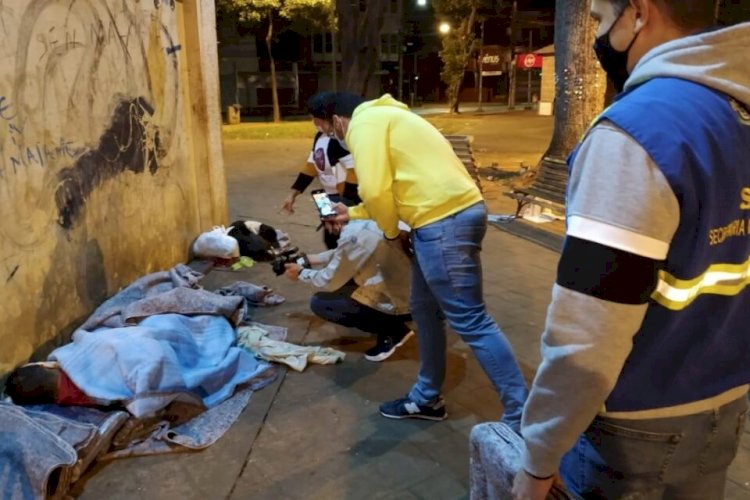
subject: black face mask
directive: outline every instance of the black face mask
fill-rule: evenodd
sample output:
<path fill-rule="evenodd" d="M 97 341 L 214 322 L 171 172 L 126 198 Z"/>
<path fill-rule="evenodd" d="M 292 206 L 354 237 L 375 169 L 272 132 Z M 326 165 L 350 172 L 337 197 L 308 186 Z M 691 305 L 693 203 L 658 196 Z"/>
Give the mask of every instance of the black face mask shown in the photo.
<path fill-rule="evenodd" d="M 603 69 L 612 82 L 618 93 L 622 91 L 629 76 L 627 65 L 629 52 L 637 38 L 638 34 L 636 34 L 626 50 L 621 52 L 613 48 L 610 42 L 610 33 L 619 21 L 624 11 L 623 10 L 606 33 L 595 40 L 594 46 L 594 50 L 599 61 Z"/>

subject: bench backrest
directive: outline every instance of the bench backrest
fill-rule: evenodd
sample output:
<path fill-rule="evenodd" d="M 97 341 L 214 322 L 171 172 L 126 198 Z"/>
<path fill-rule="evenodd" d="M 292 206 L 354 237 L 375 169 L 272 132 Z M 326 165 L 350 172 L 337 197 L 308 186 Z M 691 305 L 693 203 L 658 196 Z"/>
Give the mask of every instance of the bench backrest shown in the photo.
<path fill-rule="evenodd" d="M 481 186 L 478 168 L 472 150 L 473 137 L 466 135 L 446 135 L 445 137 L 450 143 L 455 153 L 462 162 L 464 166 L 481 190 Z"/>
<path fill-rule="evenodd" d="M 565 204 L 567 184 L 568 182 L 568 170 L 566 162 L 548 157 L 544 157 L 536 176 L 532 183 L 526 191 L 530 194 L 549 201 L 563 205 Z"/>

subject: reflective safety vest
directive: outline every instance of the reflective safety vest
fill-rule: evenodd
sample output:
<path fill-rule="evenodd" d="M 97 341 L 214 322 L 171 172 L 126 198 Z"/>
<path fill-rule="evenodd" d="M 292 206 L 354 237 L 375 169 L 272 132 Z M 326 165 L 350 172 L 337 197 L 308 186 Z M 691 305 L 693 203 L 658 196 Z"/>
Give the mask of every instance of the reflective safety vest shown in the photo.
<path fill-rule="evenodd" d="M 607 119 L 626 132 L 645 149 L 669 182 L 680 206 L 680 221 L 642 326 L 634 339 L 634 347 L 606 404 L 606 412 L 627 412 L 675 406 L 711 398 L 734 388 L 750 383 L 750 114 L 746 106 L 717 91 L 696 83 L 676 78 L 655 78 L 628 91 L 598 117 L 594 124 Z M 632 178 L 631 183 L 649 182 L 645 179 Z M 568 161 L 572 169 L 575 152 Z"/>

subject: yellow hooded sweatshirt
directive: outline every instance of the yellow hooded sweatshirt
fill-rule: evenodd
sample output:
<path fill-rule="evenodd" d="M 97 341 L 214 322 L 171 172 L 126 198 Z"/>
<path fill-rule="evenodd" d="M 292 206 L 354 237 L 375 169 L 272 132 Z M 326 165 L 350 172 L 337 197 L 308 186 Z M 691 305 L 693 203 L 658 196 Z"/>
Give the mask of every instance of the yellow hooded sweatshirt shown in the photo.
<path fill-rule="evenodd" d="M 415 229 L 443 219 L 483 200 L 481 193 L 445 137 L 430 123 L 410 111 L 407 106 L 387 94 L 378 99 L 366 102 L 356 108 L 349 124 L 345 141 L 353 156 L 362 204 L 348 209 L 351 219 L 374 219 L 387 238 L 394 238 L 399 234 L 398 221 L 401 220 Z"/>

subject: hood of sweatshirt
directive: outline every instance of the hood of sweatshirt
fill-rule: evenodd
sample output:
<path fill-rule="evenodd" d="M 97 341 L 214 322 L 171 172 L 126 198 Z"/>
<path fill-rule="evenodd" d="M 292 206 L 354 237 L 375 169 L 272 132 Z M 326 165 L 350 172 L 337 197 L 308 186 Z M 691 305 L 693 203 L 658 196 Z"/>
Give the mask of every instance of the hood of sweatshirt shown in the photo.
<path fill-rule="evenodd" d="M 746 105 L 750 105 L 750 38 L 750 23 L 743 23 L 730 27 L 701 33 L 668 42 L 652 49 L 638 62 L 626 84 L 626 89 L 657 77 L 673 77 L 693 81 L 724 93 Z"/>
<path fill-rule="evenodd" d="M 384 95 L 376 99 L 364 102 L 356 108 L 353 114 L 353 118 L 363 111 L 375 107 L 393 107 L 405 110 L 409 109 L 407 105 L 395 99 L 389 94 L 384 94 Z"/>

